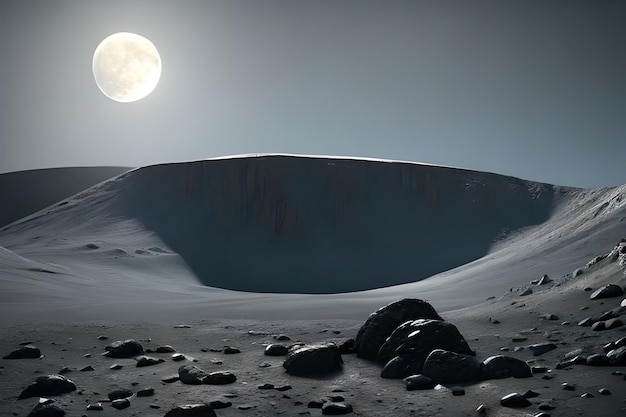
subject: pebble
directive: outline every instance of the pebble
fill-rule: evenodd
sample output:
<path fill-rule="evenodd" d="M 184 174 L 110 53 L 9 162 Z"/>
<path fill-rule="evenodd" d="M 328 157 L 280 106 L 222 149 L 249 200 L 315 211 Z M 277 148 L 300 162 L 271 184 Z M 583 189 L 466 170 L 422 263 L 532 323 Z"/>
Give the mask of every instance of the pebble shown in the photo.
<path fill-rule="evenodd" d="M 576 389 L 575 385 L 568 383 L 563 383 L 561 384 L 563 389 L 569 391 L 574 391 Z"/>
<path fill-rule="evenodd" d="M 512 408 L 523 408 L 532 405 L 530 401 L 518 393 L 511 393 L 501 398 L 500 403 L 502 406 Z"/>
<path fill-rule="evenodd" d="M 595 396 L 590 393 L 586 392 L 580 395 L 581 398 L 592 398 Z"/>
<path fill-rule="evenodd" d="M 611 391 L 605 388 L 600 388 L 598 391 L 599 394 L 602 395 L 609 396 L 607 395 L 612 395 Z"/>

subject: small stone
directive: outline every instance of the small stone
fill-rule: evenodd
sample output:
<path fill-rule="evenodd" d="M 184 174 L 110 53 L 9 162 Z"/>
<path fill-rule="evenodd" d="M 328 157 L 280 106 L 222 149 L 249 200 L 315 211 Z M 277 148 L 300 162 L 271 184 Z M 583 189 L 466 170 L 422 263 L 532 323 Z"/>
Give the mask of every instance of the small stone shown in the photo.
<path fill-rule="evenodd" d="M 512 393 L 505 396 L 500 400 L 500 404 L 505 407 L 514 408 L 523 408 L 532 405 L 530 401 L 518 393 Z"/>
<path fill-rule="evenodd" d="M 475 411 L 476 411 L 476 413 L 480 415 L 484 415 L 487 414 L 487 410 L 485 406 L 482 404 L 478 406 Z"/>
<path fill-rule="evenodd" d="M 568 383 L 565 383 L 561 384 L 563 389 L 569 391 L 574 391 L 576 389 L 575 385 Z"/>
<path fill-rule="evenodd" d="M 586 392 L 580 395 L 581 398 L 592 398 L 595 396 L 590 393 Z"/>
<path fill-rule="evenodd" d="M 275 389 L 273 384 L 266 383 L 261 385 L 260 385 L 256 388 L 263 390 Z"/>
<path fill-rule="evenodd" d="M 110 392 L 108 395 L 109 400 L 113 401 L 114 400 L 118 399 L 122 399 L 130 397 L 133 395 L 133 391 L 126 389 L 120 389 Z"/>
<path fill-rule="evenodd" d="M 241 350 L 239 348 L 232 346 L 225 346 L 223 349 L 223 353 L 226 354 L 237 354 L 241 353 Z"/>
<path fill-rule="evenodd" d="M 148 397 L 153 396 L 155 392 L 154 388 L 146 388 L 139 390 L 137 393 L 137 397 Z"/>
<path fill-rule="evenodd" d="M 165 360 L 164 359 L 151 357 L 149 356 L 141 355 L 136 358 L 137 362 L 135 367 L 143 367 L 150 366 L 165 362 Z"/>
<path fill-rule="evenodd" d="M 165 414 L 165 417 L 217 417 L 217 415 L 213 409 L 207 404 L 186 404 L 184 405 L 180 405 L 172 409 Z"/>
<path fill-rule="evenodd" d="M 88 353 L 83 355 L 85 358 L 90 358 L 92 356 L 91 353 Z"/>
<path fill-rule="evenodd" d="M 167 376 L 161 379 L 162 382 L 167 383 L 171 383 L 175 382 L 179 380 L 179 376 L 177 375 L 169 375 L 171 376 Z"/>
<path fill-rule="evenodd" d="M 526 392 L 522 394 L 523 397 L 528 399 L 538 397 L 540 394 L 536 392 L 531 390 L 527 390 Z"/>
<path fill-rule="evenodd" d="M 28 417 L 62 417 L 65 415 L 65 411 L 58 406 L 52 403 L 48 403 L 44 404 L 40 402 L 28 415 Z M 15 412 L 14 415 L 18 415 Z"/>
<path fill-rule="evenodd" d="M 527 288 L 519 295 L 522 296 L 527 296 L 533 294 L 533 290 L 531 288 Z"/>
<path fill-rule="evenodd" d="M 228 401 L 216 400 L 209 402 L 209 406 L 214 410 L 227 408 L 232 406 L 232 402 Z"/>
<path fill-rule="evenodd" d="M 451 390 L 453 396 L 461 396 L 465 395 L 465 391 L 462 387 L 454 386 L 456 387 L 452 387 Z"/>
<path fill-rule="evenodd" d="M 175 325 L 174 328 L 181 329 L 187 329 L 192 327 L 191 325 L 185 324 L 178 324 L 180 325 Z"/>
<path fill-rule="evenodd" d="M 605 354 L 593 354 L 588 356 L 586 360 L 586 364 L 590 366 L 607 366 L 610 364 L 609 360 Z"/>
<path fill-rule="evenodd" d="M 291 385 L 283 385 L 281 386 L 276 386 L 275 389 L 276 390 L 280 392 L 284 392 L 285 391 L 293 389 Z"/>
<path fill-rule="evenodd" d="M 114 370 L 119 370 L 123 368 L 123 365 L 119 364 L 114 364 L 110 366 L 109 369 Z"/>
<path fill-rule="evenodd" d="M 602 395 L 609 396 L 607 395 L 612 395 L 611 391 L 605 388 L 600 388 L 598 391 L 599 394 Z"/>
<path fill-rule="evenodd" d="M 342 415 L 352 413 L 353 409 L 351 405 L 346 403 L 327 402 L 322 405 L 322 415 Z"/>
<path fill-rule="evenodd" d="M 94 370 L 94 368 L 90 365 L 84 367 L 78 370 L 81 372 L 95 371 Z"/>
<path fill-rule="evenodd" d="M 593 325 L 596 321 L 595 319 L 591 317 L 588 317 L 578 322 L 578 326 L 585 327 L 589 327 Z"/>
<path fill-rule="evenodd" d="M 537 344 L 531 345 L 530 344 L 529 349 L 531 349 L 533 353 L 533 356 L 539 356 L 557 348 L 557 346 L 553 343 L 543 343 L 541 344 Z"/>
<path fill-rule="evenodd" d="M 103 407 L 101 403 L 97 403 L 95 404 L 90 404 L 87 406 L 87 410 L 94 411 L 102 411 L 103 409 Z"/>
<path fill-rule="evenodd" d="M 531 369 L 532 373 L 535 374 L 539 374 L 546 373 L 549 369 L 548 367 L 542 366 L 532 366 Z"/>
<path fill-rule="evenodd" d="M 155 350 L 156 353 L 172 353 L 176 352 L 176 349 L 169 345 L 161 345 L 163 346 L 158 346 Z"/>
<path fill-rule="evenodd" d="M 171 356 L 172 360 L 176 362 L 185 360 L 186 359 L 184 354 L 178 353 L 176 353 Z"/>
<path fill-rule="evenodd" d="M 101 341 L 109 339 L 108 338 L 108 337 L 104 335 L 99 335 L 97 338 L 97 340 L 101 340 Z"/>
<path fill-rule="evenodd" d="M 559 320 L 559 317 L 553 314 L 549 313 L 544 313 L 546 314 L 543 314 L 539 317 L 545 320 L 554 321 Z"/>
<path fill-rule="evenodd" d="M 292 339 L 288 336 L 283 334 L 278 335 L 274 336 L 274 340 L 275 339 L 278 341 L 289 341 Z"/>
<path fill-rule="evenodd" d="M 69 373 L 73 372 L 72 371 L 72 369 L 68 367 L 63 367 L 59 372 L 59 374 L 63 375 Z"/>
<path fill-rule="evenodd" d="M 423 375 L 419 374 L 418 375 L 414 375 L 404 378 L 407 391 L 432 389 L 437 384 L 432 379 Z"/>
<path fill-rule="evenodd" d="M 547 411 L 554 410 L 556 407 L 550 403 L 549 402 L 545 402 L 538 405 L 538 409 L 543 411 Z"/>
<path fill-rule="evenodd" d="M 149 407 L 153 409 L 160 409 L 160 406 L 156 404 L 152 403 L 148 405 L 150 406 Z"/>
<path fill-rule="evenodd" d="M 117 399 L 112 401 L 111 404 L 112 407 L 119 410 L 127 408 L 130 406 L 130 401 L 126 398 L 122 398 L 124 399 Z"/>

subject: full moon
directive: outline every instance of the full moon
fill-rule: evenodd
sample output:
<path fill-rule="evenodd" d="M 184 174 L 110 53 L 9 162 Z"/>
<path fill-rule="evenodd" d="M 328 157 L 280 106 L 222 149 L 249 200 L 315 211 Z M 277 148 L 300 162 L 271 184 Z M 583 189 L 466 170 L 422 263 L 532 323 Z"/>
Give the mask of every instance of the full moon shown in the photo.
<path fill-rule="evenodd" d="M 161 61 L 159 53 L 153 43 L 144 37 L 133 33 L 121 32 L 106 37 L 97 47 L 93 56 L 92 69 L 95 80 L 102 93 L 113 100 L 125 103 L 139 100 L 150 94 L 155 88 L 159 81 L 161 73 Z"/>

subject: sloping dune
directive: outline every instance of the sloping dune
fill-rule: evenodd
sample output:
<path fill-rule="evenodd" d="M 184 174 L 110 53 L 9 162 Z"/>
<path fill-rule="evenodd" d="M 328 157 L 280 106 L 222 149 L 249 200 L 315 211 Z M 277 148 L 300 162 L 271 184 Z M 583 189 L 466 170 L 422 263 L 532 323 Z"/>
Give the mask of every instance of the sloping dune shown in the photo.
<path fill-rule="evenodd" d="M 67 168 L 54 168 L 23 171 L 0 174 L 0 202 L 0 227 L 22 218 L 94 185 L 127 171 L 131 168 L 117 167 L 69 167 Z"/>

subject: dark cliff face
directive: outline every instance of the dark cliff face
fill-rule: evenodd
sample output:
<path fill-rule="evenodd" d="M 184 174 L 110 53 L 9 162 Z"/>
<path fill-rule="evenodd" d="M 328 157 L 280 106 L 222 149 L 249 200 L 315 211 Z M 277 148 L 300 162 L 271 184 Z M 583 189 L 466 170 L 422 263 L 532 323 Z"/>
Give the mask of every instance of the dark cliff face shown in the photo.
<path fill-rule="evenodd" d="M 116 197 L 112 202 L 116 216 L 137 219 L 180 255 L 205 285 L 238 290 L 261 292 L 322 293 L 354 291 L 388 286 L 420 280 L 484 256 L 496 239 L 504 233 L 546 221 L 552 211 L 554 191 L 551 186 L 493 174 L 407 163 L 283 156 L 261 156 L 150 166 L 128 173 L 116 182 Z"/>

